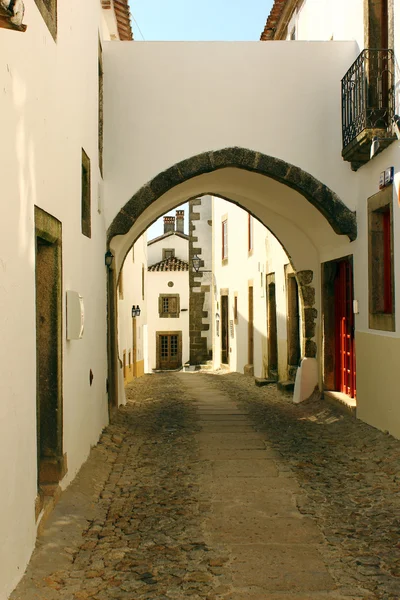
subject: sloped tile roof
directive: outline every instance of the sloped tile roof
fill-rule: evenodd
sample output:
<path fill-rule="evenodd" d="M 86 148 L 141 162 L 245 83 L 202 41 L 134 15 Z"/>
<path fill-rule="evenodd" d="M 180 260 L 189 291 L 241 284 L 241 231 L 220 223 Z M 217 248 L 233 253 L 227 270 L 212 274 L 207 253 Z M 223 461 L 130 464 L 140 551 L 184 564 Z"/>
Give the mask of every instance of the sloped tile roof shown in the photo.
<path fill-rule="evenodd" d="M 103 10 L 104 9 L 110 9 L 113 3 L 113 5 L 117 23 L 119 36 L 120 40 L 125 41 L 129 41 L 133 40 L 133 34 L 131 25 L 130 12 L 128 0 L 113 0 L 112 4 L 111 0 L 101 0 Z"/>
<path fill-rule="evenodd" d="M 148 271 L 154 272 L 158 272 L 160 271 L 164 272 L 173 271 L 188 271 L 189 266 L 188 263 L 182 260 L 175 257 L 171 257 L 148 267 Z"/>
<path fill-rule="evenodd" d="M 260 37 L 261 41 L 267 41 L 273 39 L 279 22 L 285 8 L 289 0 L 275 0 L 273 6 L 269 15 L 264 29 Z"/>

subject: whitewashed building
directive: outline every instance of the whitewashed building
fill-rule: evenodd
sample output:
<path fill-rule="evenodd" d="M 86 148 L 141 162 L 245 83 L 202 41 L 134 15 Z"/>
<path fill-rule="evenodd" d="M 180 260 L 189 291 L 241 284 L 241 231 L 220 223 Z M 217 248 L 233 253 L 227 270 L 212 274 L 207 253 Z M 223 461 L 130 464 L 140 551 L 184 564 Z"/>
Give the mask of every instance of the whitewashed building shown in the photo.
<path fill-rule="evenodd" d="M 118 339 L 120 366 L 119 380 L 125 384 L 119 386 L 119 404 L 124 403 L 124 387 L 135 378 L 140 377 L 148 370 L 148 341 L 147 318 L 147 238 L 145 233 L 135 243 L 127 255 L 120 273 L 117 290 L 118 302 Z"/>
<path fill-rule="evenodd" d="M 60 494 L 74 478 L 118 403 L 107 366 L 107 280 L 113 279 L 114 267 L 105 265 L 107 223 L 104 184 L 108 168 L 103 160 L 103 66 L 105 45 L 132 39 L 127 0 L 118 1 L 118 10 L 110 0 L 74 0 L 62 1 L 25 0 L 17 3 L 0 2 L 0 64 L 2 130 L 0 143 L 1 205 L 3 216 L 0 221 L 0 398 L 0 486 L 2 493 L 0 504 L 0 598 L 5 599 L 22 576 L 34 546 L 37 533 Z"/>
<path fill-rule="evenodd" d="M 301 355 L 302 329 L 299 306 L 300 301 L 296 278 L 288 257 L 278 240 L 259 221 L 239 207 L 225 200 L 213 197 L 213 318 L 214 368 L 226 365 L 231 370 L 282 382 L 294 379 Z"/>
<path fill-rule="evenodd" d="M 178 209 L 175 216 L 164 216 L 164 233 L 148 242 L 147 306 L 149 320 L 148 331 L 149 365 L 150 370 L 171 370 L 178 369 L 189 360 L 189 279 L 188 266 L 189 236 L 184 233 L 184 210 Z"/>

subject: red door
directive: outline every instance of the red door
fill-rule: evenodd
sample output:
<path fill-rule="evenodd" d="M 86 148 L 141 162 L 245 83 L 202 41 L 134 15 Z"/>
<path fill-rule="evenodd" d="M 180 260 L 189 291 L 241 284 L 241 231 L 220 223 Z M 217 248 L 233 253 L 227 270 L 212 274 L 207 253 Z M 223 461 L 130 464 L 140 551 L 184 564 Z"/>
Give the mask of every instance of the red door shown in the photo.
<path fill-rule="evenodd" d="M 356 396 L 356 375 L 355 352 L 354 327 L 353 296 L 353 279 L 352 266 L 350 260 L 342 260 L 337 263 L 338 270 L 335 281 L 335 309 L 336 365 L 336 389 L 345 394 L 353 398 Z"/>

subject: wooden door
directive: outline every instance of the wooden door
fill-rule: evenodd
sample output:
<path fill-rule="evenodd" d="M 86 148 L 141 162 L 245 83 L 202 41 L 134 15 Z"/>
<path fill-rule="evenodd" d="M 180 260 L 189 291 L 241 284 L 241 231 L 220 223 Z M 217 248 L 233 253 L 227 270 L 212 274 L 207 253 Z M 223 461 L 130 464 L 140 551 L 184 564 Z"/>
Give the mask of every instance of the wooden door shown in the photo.
<path fill-rule="evenodd" d="M 352 265 L 349 260 L 342 260 L 337 263 L 337 272 L 335 280 L 335 341 L 336 375 L 336 389 L 341 392 L 346 394 L 353 398 L 356 396 L 356 375 L 355 352 L 354 327 L 353 296 L 353 280 Z"/>
<path fill-rule="evenodd" d="M 157 368 L 163 370 L 171 370 L 179 368 L 182 364 L 182 332 L 159 332 L 157 335 Z"/>
<path fill-rule="evenodd" d="M 132 373 L 133 377 L 137 376 L 136 368 L 137 356 L 137 336 L 136 319 L 132 317 Z"/>
<path fill-rule="evenodd" d="M 248 291 L 248 364 L 253 366 L 254 362 L 254 303 L 253 286 L 249 286 Z"/>
<path fill-rule="evenodd" d="M 229 364 L 229 307 L 228 309 L 229 296 L 225 295 L 226 296 L 221 296 L 221 362 L 225 364 Z"/>
<path fill-rule="evenodd" d="M 298 286 L 296 278 L 294 274 L 289 274 L 287 278 L 287 332 L 288 354 L 288 366 L 299 366 L 301 352 L 300 345 L 300 320 L 299 299 Z"/>
<path fill-rule="evenodd" d="M 268 372 L 270 377 L 274 378 L 278 378 L 278 350 L 277 327 L 276 295 L 275 286 L 275 274 L 267 275 L 267 330 L 268 352 Z"/>

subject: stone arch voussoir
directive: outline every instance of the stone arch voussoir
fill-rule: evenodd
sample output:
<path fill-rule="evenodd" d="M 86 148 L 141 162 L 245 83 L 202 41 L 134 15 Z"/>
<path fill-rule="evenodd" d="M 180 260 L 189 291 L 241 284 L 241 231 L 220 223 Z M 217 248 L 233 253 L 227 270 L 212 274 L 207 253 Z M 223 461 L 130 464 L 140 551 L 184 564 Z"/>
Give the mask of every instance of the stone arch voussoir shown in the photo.
<path fill-rule="evenodd" d="M 164 194 L 178 185 L 192 178 L 224 168 L 237 168 L 261 174 L 271 178 L 288 186 L 300 193 L 327 219 L 335 233 L 348 236 L 352 242 L 357 236 L 357 228 L 356 215 L 340 199 L 334 192 L 307 172 L 283 160 L 250 150 L 238 147 L 231 147 L 215 151 L 209 151 L 184 160 L 172 166 L 159 174 L 136 192 L 115 217 L 108 230 L 107 236 L 109 242 L 115 235 L 125 235 L 131 228 L 136 220 L 144 210 Z"/>

